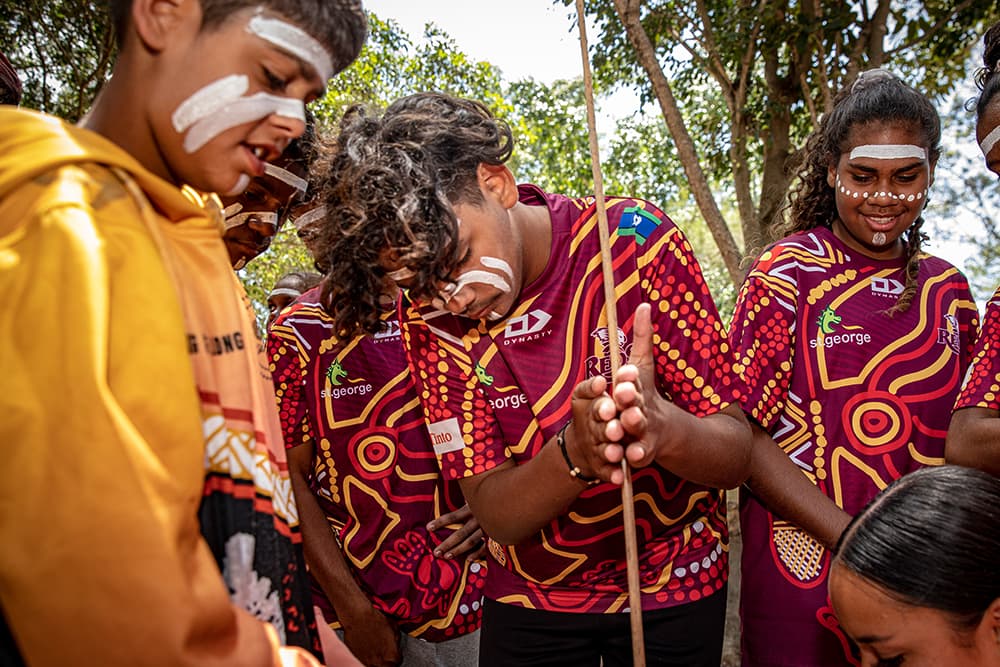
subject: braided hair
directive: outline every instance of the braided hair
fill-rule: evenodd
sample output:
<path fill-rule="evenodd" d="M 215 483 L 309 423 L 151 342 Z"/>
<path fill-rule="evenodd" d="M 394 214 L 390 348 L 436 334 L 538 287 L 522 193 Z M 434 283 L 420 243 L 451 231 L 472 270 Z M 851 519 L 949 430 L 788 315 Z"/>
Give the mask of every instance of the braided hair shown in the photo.
<path fill-rule="evenodd" d="M 785 209 L 791 212 L 782 235 L 823 226 L 829 228 L 838 217 L 835 192 L 827 179 L 829 168 L 837 164 L 853 129 L 858 126 L 883 123 L 905 124 L 921 132 L 931 163 L 935 162 L 940 154 L 941 123 L 937 111 L 926 97 L 886 70 L 877 69 L 861 73 L 853 84 L 841 90 L 835 98 L 832 111 L 823 117 L 818 127 L 807 140 L 798 181 L 791 191 Z M 921 213 L 907 231 L 904 239 L 905 273 L 905 287 L 895 305 L 887 311 L 890 316 L 908 309 L 916 293 L 922 243 L 928 239 L 922 228 L 924 221 Z"/>

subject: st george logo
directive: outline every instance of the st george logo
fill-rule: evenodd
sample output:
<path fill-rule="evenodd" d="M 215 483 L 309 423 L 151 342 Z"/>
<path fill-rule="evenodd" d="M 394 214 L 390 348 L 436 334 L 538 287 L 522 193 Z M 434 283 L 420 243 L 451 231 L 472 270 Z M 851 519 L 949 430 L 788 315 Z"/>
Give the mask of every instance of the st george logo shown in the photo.
<path fill-rule="evenodd" d="M 833 308 L 829 306 L 823 310 L 817 320 L 817 324 L 819 327 L 821 332 L 825 334 L 830 334 L 834 332 L 834 326 L 840 324 L 842 320 L 842 318 L 836 314 Z"/>
<path fill-rule="evenodd" d="M 341 379 L 346 377 L 348 374 L 342 367 L 339 360 L 335 360 L 330 365 L 326 373 L 326 375 L 332 385 L 341 386 Z"/>
<path fill-rule="evenodd" d="M 477 362 L 475 366 L 475 373 L 477 378 L 483 385 L 487 386 L 491 386 L 494 382 L 494 378 L 492 375 L 488 375 L 485 368 Z"/>

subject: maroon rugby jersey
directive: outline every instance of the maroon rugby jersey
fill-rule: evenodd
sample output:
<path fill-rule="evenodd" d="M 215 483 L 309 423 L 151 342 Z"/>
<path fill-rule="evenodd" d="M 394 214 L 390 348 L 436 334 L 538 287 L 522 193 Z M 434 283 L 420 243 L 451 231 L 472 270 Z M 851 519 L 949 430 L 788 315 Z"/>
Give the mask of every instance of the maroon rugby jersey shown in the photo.
<path fill-rule="evenodd" d="M 981 332 L 974 348 L 972 363 L 967 373 L 963 388 L 956 402 L 955 409 L 970 407 L 982 407 L 1000 411 L 1000 288 L 998 288 L 986 306 Z"/>
<path fill-rule="evenodd" d="M 887 315 L 904 289 L 904 259 L 873 260 L 844 245 L 828 228 L 818 228 L 782 239 L 759 257 L 739 293 L 730 334 L 739 370 L 745 381 L 745 409 L 820 489 L 852 516 L 893 480 L 916 468 L 943 463 L 944 442 L 952 405 L 970 359 L 977 328 L 977 310 L 964 275 L 945 261 L 925 254 L 920 258 L 918 288 L 908 311 Z M 741 517 L 743 543 L 741 601 L 744 665 L 843 665 L 849 662 L 847 643 L 827 601 L 826 582 L 831 555 L 803 531 L 776 517 L 751 496 L 743 498 Z"/>
<path fill-rule="evenodd" d="M 641 302 L 652 303 L 659 390 L 681 407 L 699 416 L 712 414 L 739 400 L 727 342 L 714 304 L 686 237 L 662 212 L 641 199 L 607 198 L 620 332 L 609 333 L 605 319 L 598 230 L 593 198 L 575 199 L 544 193 L 532 185 L 519 186 L 521 203 L 549 208 L 553 233 L 550 259 L 541 276 L 525 287 L 507 318 L 496 322 L 476 321 L 439 311 L 404 306 L 403 336 L 442 470 L 450 480 L 483 473 L 510 459 L 519 464 L 531 458 L 570 419 L 572 389 L 586 377 L 610 372 L 609 335 L 619 336 L 624 362 L 630 349 L 634 311 Z M 525 542 L 508 548 L 490 541 L 491 562 L 487 576 L 486 597 L 508 604 L 558 611 L 603 613 L 623 611 L 628 603 L 620 487 L 605 483 L 584 490 L 567 511 Z M 633 473 L 643 607 L 652 610 L 696 601 L 721 589 L 726 582 L 728 549 L 723 492 L 686 481 L 655 464 Z"/>
<path fill-rule="evenodd" d="M 387 330 L 373 337 L 362 336 L 343 346 L 332 334 L 334 324 L 319 303 L 319 287 L 305 294 L 276 321 L 269 334 L 268 344 L 285 443 L 289 447 L 312 441 L 314 448 L 314 477 L 309 481 L 363 590 L 378 610 L 392 618 L 403 632 L 437 643 L 479 629 L 486 564 L 434 556 L 433 551 L 447 531 L 427 532 L 426 523 L 465 504 L 457 483 L 443 481 L 430 443 L 411 376 L 407 368 L 395 315 L 386 318 Z M 316 586 L 317 601 L 328 621 L 337 618 L 332 607 Z"/>

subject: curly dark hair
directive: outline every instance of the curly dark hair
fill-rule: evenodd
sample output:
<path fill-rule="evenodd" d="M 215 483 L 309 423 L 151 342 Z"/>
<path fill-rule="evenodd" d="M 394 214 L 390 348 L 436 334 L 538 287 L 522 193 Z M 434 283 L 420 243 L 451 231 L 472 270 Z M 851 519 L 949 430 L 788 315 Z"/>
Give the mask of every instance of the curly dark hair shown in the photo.
<path fill-rule="evenodd" d="M 320 236 L 321 263 L 330 267 L 324 286 L 323 301 L 342 337 L 363 331 L 373 333 L 380 329 L 380 296 L 384 291 L 387 264 L 414 272 L 407 288 L 411 298 L 423 300 L 435 297 L 442 283 L 446 283 L 458 262 L 458 223 L 451 205 L 461 203 L 478 204 L 483 201 L 477 174 L 481 164 L 496 166 L 505 164 L 513 152 L 513 135 L 507 123 L 496 118 L 483 103 L 427 91 L 406 97 L 391 104 L 381 116 L 359 105 L 348 110 L 332 143 L 315 168 L 325 186 L 320 196 L 327 209 L 327 222 Z"/>
<path fill-rule="evenodd" d="M 940 155 L 941 123 L 935 107 L 925 96 L 885 70 L 871 70 L 862 73 L 854 83 L 841 90 L 835 98 L 832 111 L 826 114 L 807 141 L 797 182 L 791 190 L 785 208 L 790 214 L 781 235 L 823 226 L 829 228 L 838 216 L 834 189 L 827 181 L 828 169 L 838 163 L 852 129 L 858 126 L 887 123 L 908 125 L 922 133 L 930 161 L 935 162 Z M 897 302 L 887 313 L 893 315 L 908 309 L 916 293 L 921 247 L 927 236 L 922 230 L 924 220 L 921 213 L 907 231 L 904 242 L 906 285 Z"/>
<path fill-rule="evenodd" d="M 983 33 L 983 67 L 978 70 L 975 77 L 975 81 L 980 93 L 976 101 L 977 118 L 982 118 L 986 109 L 1000 91 L 1000 20 Z"/>
<path fill-rule="evenodd" d="M 367 36 L 367 19 L 360 0 L 200 0 L 202 15 L 202 30 L 219 26 L 234 13 L 249 7 L 264 7 L 285 17 L 310 34 L 330 51 L 335 74 L 347 67 L 359 54 Z M 110 10 L 118 44 L 123 44 L 130 17 L 133 0 L 110 0 Z"/>

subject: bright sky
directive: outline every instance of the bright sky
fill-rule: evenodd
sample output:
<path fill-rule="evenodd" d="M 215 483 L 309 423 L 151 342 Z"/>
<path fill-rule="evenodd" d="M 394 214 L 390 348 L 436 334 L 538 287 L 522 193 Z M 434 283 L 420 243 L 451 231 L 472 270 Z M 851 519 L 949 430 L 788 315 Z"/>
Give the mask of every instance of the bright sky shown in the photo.
<path fill-rule="evenodd" d="M 574 7 L 555 6 L 550 0 L 461 0 L 363 0 L 364 7 L 384 20 L 390 18 L 396 20 L 413 39 L 419 39 L 426 23 L 434 23 L 452 37 L 462 51 L 475 60 L 487 61 L 500 68 L 508 81 L 530 76 L 547 84 L 557 79 L 580 76 L 582 67 Z M 591 43 L 596 36 L 588 33 Z"/>

